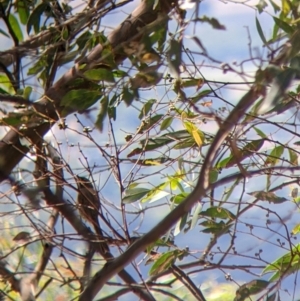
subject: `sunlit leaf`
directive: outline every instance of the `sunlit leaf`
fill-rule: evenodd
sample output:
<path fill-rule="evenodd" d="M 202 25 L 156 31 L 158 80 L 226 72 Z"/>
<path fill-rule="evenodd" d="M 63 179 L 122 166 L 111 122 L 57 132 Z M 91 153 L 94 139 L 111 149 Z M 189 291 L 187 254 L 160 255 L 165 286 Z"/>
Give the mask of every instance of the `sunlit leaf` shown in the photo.
<path fill-rule="evenodd" d="M 17 9 L 21 23 L 26 26 L 29 15 L 29 6 L 27 1 L 25 0 L 18 0 L 17 3 Z"/>
<path fill-rule="evenodd" d="M 32 91 L 32 87 L 30 86 L 26 86 L 23 92 L 23 95 L 24 99 L 25 99 L 29 100 L 30 98 L 31 93 Z"/>
<path fill-rule="evenodd" d="M 270 264 L 266 266 L 264 270 L 262 271 L 262 275 L 266 274 L 267 273 L 273 273 L 273 274 L 269 280 L 270 281 L 276 281 L 280 278 L 282 279 L 283 276 L 286 277 L 290 275 L 296 271 L 299 271 L 300 267 L 300 245 L 298 244 L 285 254 L 274 261 Z"/>
<path fill-rule="evenodd" d="M 295 226 L 294 227 L 291 232 L 293 235 L 296 235 L 300 233 L 300 224 L 298 224 Z"/>
<path fill-rule="evenodd" d="M 12 29 L 14 33 L 18 40 L 19 41 L 23 41 L 23 34 L 18 21 L 16 17 L 12 14 L 10 14 L 8 20 L 9 18 L 9 22 Z"/>
<path fill-rule="evenodd" d="M 203 144 L 205 137 L 203 133 L 192 123 L 185 120 L 184 125 L 186 129 L 194 139 L 194 140 L 197 144 L 199 147 Z"/>
<path fill-rule="evenodd" d="M 13 95 L 15 94 L 15 91 L 12 84 L 6 74 L 2 73 L 0 73 L 0 87 L 4 92 L 8 94 Z"/>
<path fill-rule="evenodd" d="M 289 0 L 281 0 L 281 1 L 283 16 L 287 16 L 289 13 L 291 8 L 290 5 Z"/>

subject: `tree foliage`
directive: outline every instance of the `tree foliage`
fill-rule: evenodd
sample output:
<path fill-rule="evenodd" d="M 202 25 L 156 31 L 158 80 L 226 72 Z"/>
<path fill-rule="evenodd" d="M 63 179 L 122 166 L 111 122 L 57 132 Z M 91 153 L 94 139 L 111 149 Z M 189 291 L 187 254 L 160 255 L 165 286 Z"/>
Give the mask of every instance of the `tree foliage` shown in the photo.
<path fill-rule="evenodd" d="M 214 50 L 223 47 L 216 37 L 230 32 L 230 22 L 208 7 L 216 8 L 216 4 L 197 1 L 142 0 L 138 2 L 102 0 L 76 3 L 57 1 L 2 0 L 0 4 L 0 39 L 6 44 L 0 55 L 0 87 L 2 139 L 0 143 L 1 213 L 0 286 L 2 298 L 28 300 L 94 299 L 111 300 L 124 297 L 133 300 L 297 300 L 300 295 L 298 287 L 299 253 L 298 189 L 299 119 L 298 110 L 300 67 L 300 5 L 298 0 L 261 0 L 257 3 L 230 3 L 238 12 L 253 11 L 255 15 L 245 31 L 248 45 L 247 53 L 238 37 L 226 42 L 227 46 L 238 49 L 241 55 L 234 62 Z M 101 228 L 97 236 L 76 201 L 81 178 L 88 179 L 101 206 L 90 204 L 87 213 L 96 208 Z M 221 7 L 223 2 L 214 1 Z"/>

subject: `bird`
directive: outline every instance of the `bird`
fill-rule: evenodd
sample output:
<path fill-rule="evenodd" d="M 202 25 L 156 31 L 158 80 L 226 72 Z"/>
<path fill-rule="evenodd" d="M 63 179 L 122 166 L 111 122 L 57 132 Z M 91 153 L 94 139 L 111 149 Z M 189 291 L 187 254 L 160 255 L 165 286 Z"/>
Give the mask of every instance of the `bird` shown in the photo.
<path fill-rule="evenodd" d="M 103 233 L 98 219 L 98 215 L 100 208 L 100 200 L 92 184 L 88 179 L 84 177 L 76 176 L 78 188 L 77 203 L 79 211 L 82 217 L 92 225 L 99 239 L 102 240 L 104 239 Z M 108 246 L 106 242 L 100 242 L 100 252 L 102 256 L 109 252 Z"/>

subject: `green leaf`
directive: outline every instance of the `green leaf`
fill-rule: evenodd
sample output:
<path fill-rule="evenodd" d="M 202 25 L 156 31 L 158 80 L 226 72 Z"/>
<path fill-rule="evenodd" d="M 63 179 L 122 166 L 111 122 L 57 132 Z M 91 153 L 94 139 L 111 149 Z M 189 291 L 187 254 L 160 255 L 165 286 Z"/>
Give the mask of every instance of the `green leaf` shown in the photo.
<path fill-rule="evenodd" d="M 292 35 L 294 32 L 296 30 L 287 23 L 281 19 L 277 18 L 278 17 L 273 17 L 274 20 L 277 26 L 282 29 L 282 30 L 288 34 Z"/>
<path fill-rule="evenodd" d="M 261 39 L 265 46 L 266 44 L 267 46 L 267 42 L 262 29 L 259 21 L 257 17 L 256 18 L 256 27 L 259 35 Z"/>
<path fill-rule="evenodd" d="M 259 136 L 264 139 L 264 138 L 268 138 L 268 136 L 267 135 L 262 132 L 264 131 L 262 131 L 256 127 L 254 127 L 254 129 Z"/>
<path fill-rule="evenodd" d="M 210 184 L 211 184 L 217 181 L 219 175 L 219 171 L 215 169 L 211 169 L 209 175 L 209 180 Z"/>
<path fill-rule="evenodd" d="M 191 135 L 198 146 L 201 147 L 204 142 L 205 138 L 205 137 L 202 131 L 199 130 L 193 123 L 186 121 L 185 120 L 184 125 L 186 129 L 190 134 Z"/>
<path fill-rule="evenodd" d="M 26 86 L 23 92 L 23 95 L 24 99 L 29 100 L 30 98 L 31 93 L 32 91 L 32 87 L 30 86 Z"/>
<path fill-rule="evenodd" d="M 184 214 L 179 220 L 176 224 L 175 227 L 174 232 L 174 236 L 176 236 L 181 233 L 182 230 L 184 230 L 184 228 L 187 222 L 188 214 Z"/>
<path fill-rule="evenodd" d="M 214 234 L 218 236 L 228 233 L 228 232 L 232 225 L 224 223 L 224 221 L 216 222 L 211 220 L 209 221 L 205 221 L 200 224 L 201 226 L 206 227 L 206 228 L 202 230 L 203 233 L 207 233 Z"/>
<path fill-rule="evenodd" d="M 276 194 L 272 192 L 259 191 L 255 191 L 250 193 L 249 194 L 262 201 L 268 201 L 275 204 L 279 204 L 285 202 L 290 200 L 283 197 L 276 196 Z"/>
<path fill-rule="evenodd" d="M 298 154 L 294 151 L 290 149 L 288 149 L 290 160 L 288 161 L 290 161 L 292 165 L 297 166 L 298 166 Z"/>
<path fill-rule="evenodd" d="M 296 271 L 299 271 L 300 265 L 300 246 L 298 243 L 296 246 L 291 249 L 293 250 L 291 250 L 268 265 L 266 267 L 262 272 L 262 275 L 272 272 L 273 274 L 269 281 L 276 281 L 279 279 L 283 279 L 283 277 L 286 277 L 290 275 Z"/>
<path fill-rule="evenodd" d="M 165 116 L 162 114 L 157 114 L 152 117 L 142 121 L 142 124 L 139 129 L 138 132 L 140 134 L 147 130 L 151 128 L 163 118 Z"/>
<path fill-rule="evenodd" d="M 140 141 L 140 144 L 144 147 L 142 148 L 137 148 L 135 149 L 127 155 L 127 157 L 131 157 L 135 155 L 141 154 L 143 152 L 151 151 L 156 149 L 167 145 L 173 142 L 179 141 L 183 141 L 184 144 L 187 138 L 192 141 L 192 145 L 194 145 L 195 144 L 193 139 L 188 137 L 190 137 L 190 135 L 184 130 L 179 130 L 181 131 L 172 132 L 164 134 L 156 138 L 145 139 Z M 179 148 L 179 143 L 178 146 Z"/>
<path fill-rule="evenodd" d="M 221 207 L 213 206 L 206 210 L 201 212 L 201 215 L 213 218 L 227 219 L 234 220 L 236 217 L 233 213 L 226 209 Z"/>
<path fill-rule="evenodd" d="M 40 20 L 41 16 L 44 12 L 48 6 L 48 4 L 46 0 L 45 2 L 43 2 L 37 6 L 35 8 L 31 14 L 28 19 L 27 26 L 27 32 L 29 35 L 32 27 L 33 25 L 34 29 L 35 33 L 39 33 L 40 29 Z"/>
<path fill-rule="evenodd" d="M 12 29 L 19 42 L 22 41 L 23 41 L 23 34 L 18 21 L 16 17 L 12 14 L 10 14 L 9 17 L 9 22 Z"/>
<path fill-rule="evenodd" d="M 162 23 L 159 30 L 158 30 L 153 34 L 155 34 L 159 37 L 157 39 L 158 47 L 158 51 L 161 52 L 165 49 L 164 48 L 167 36 L 168 30 L 168 26 L 169 22 L 170 21 L 166 20 L 163 25 Z"/>
<path fill-rule="evenodd" d="M 135 75 L 134 77 L 130 79 L 131 87 L 133 89 L 144 88 L 148 88 L 157 85 L 162 78 L 162 73 L 154 71 L 155 72 L 140 72 L 136 74 Z"/>
<path fill-rule="evenodd" d="M 192 21 L 197 21 L 204 22 L 209 24 L 215 29 L 222 30 L 226 30 L 226 27 L 224 25 L 220 24 L 220 22 L 215 18 L 210 18 L 206 16 L 205 16 L 201 18 L 198 18 Z"/>
<path fill-rule="evenodd" d="M 113 72 L 113 76 L 118 78 L 122 78 L 130 76 L 128 74 L 128 73 L 122 70 L 117 69 L 119 70 L 114 70 Z"/>
<path fill-rule="evenodd" d="M 189 138 L 185 140 L 176 144 L 174 147 L 174 149 L 181 149 L 190 148 L 196 146 L 195 140 L 193 138 Z"/>
<path fill-rule="evenodd" d="M 294 226 L 291 232 L 293 235 L 298 235 L 300 231 L 300 224 L 296 224 L 298 225 Z"/>
<path fill-rule="evenodd" d="M 259 13 L 262 13 L 265 7 L 266 8 L 268 6 L 267 2 L 264 0 L 259 0 L 259 2 L 256 6 L 257 10 L 258 8 Z"/>
<path fill-rule="evenodd" d="M 275 13 L 279 12 L 280 10 L 280 6 L 277 5 L 273 0 L 269 0 L 273 8 Z"/>
<path fill-rule="evenodd" d="M 170 48 L 168 52 L 169 62 L 169 68 L 175 73 L 176 77 L 179 77 L 180 72 L 179 68 L 181 64 L 181 57 L 182 53 L 181 44 L 179 41 L 172 39 L 170 43 Z"/>
<path fill-rule="evenodd" d="M 287 16 L 290 13 L 291 9 L 290 3 L 289 0 L 281 0 L 281 3 L 283 16 Z"/>
<path fill-rule="evenodd" d="M 113 73 L 111 70 L 103 68 L 98 68 L 100 69 L 92 69 L 84 72 L 84 76 L 89 79 L 91 80 L 100 81 L 105 81 L 114 83 L 115 81 L 113 74 Z"/>
<path fill-rule="evenodd" d="M 277 292 L 276 292 L 271 295 L 267 297 L 266 301 L 276 301 L 277 299 Z"/>
<path fill-rule="evenodd" d="M 1 34 L 7 37 L 8 38 L 10 38 L 9 34 L 8 34 L 4 31 L 1 29 L 0 30 L 0 34 Z"/>
<path fill-rule="evenodd" d="M 240 286 L 238 290 L 236 291 L 236 295 L 234 301 L 243 301 L 247 299 L 252 295 L 258 294 L 259 293 L 265 289 L 266 289 L 269 284 L 269 282 L 264 280 L 257 279 L 249 282 Z"/>
<path fill-rule="evenodd" d="M 211 92 L 211 90 L 204 90 L 202 91 L 195 96 L 190 98 L 193 103 L 196 103 L 204 97 L 210 94 Z"/>
<path fill-rule="evenodd" d="M 36 75 L 43 70 L 44 70 L 44 69 L 48 64 L 46 59 L 45 56 L 41 56 L 41 58 L 30 68 L 29 69 L 27 73 L 27 75 Z"/>
<path fill-rule="evenodd" d="M 270 164 L 271 165 L 275 165 L 279 160 L 284 151 L 284 146 L 280 145 L 278 146 L 273 148 L 273 149 L 267 158 L 267 160 L 265 162 L 266 165 Z"/>
<path fill-rule="evenodd" d="M 100 131 L 101 133 L 103 130 L 103 122 L 107 114 L 108 108 L 108 104 L 109 100 L 108 96 L 105 95 L 101 100 L 100 102 L 101 108 L 99 113 L 97 117 L 96 123 L 95 124 Z"/>
<path fill-rule="evenodd" d="M 162 131 L 166 129 L 171 126 L 171 125 L 173 121 L 173 117 L 167 117 L 166 120 L 165 118 L 161 124 L 160 130 Z"/>
<path fill-rule="evenodd" d="M 139 119 L 142 119 L 147 116 L 150 111 L 151 111 L 152 107 L 156 102 L 156 100 L 155 99 L 151 99 L 147 101 L 142 108 L 139 115 Z"/>
<path fill-rule="evenodd" d="M 219 162 L 218 163 L 216 166 L 218 169 L 226 168 L 229 161 L 230 162 L 232 160 L 232 156 L 230 156 L 224 159 Z"/>
<path fill-rule="evenodd" d="M 124 86 L 123 89 L 122 94 L 122 98 L 124 102 L 125 102 L 127 106 L 130 106 L 133 100 L 135 99 L 136 95 L 129 90 L 128 87 Z"/>
<path fill-rule="evenodd" d="M 177 250 L 172 251 L 166 252 L 160 256 L 158 260 L 154 263 L 149 272 L 150 275 L 155 275 L 166 270 L 172 266 L 175 262 L 178 256 L 179 251 Z"/>
<path fill-rule="evenodd" d="M 30 11 L 29 12 L 28 2 L 23 0 L 18 0 L 17 3 L 17 9 L 21 23 L 26 26 L 29 15 Z"/>
<path fill-rule="evenodd" d="M 190 229 L 193 229 L 196 225 L 199 219 L 199 213 L 201 212 L 202 208 L 203 207 L 201 203 L 200 202 L 195 206 L 195 210 L 194 210 L 192 218 L 191 223 Z"/>
<path fill-rule="evenodd" d="M 195 87 L 201 87 L 203 85 L 204 81 L 202 78 L 197 79 L 196 77 L 195 79 L 185 80 L 187 81 L 182 81 L 181 86 L 185 88 L 197 86 Z"/>
<path fill-rule="evenodd" d="M 260 139 L 258 140 L 254 140 L 249 143 L 243 147 L 240 151 L 239 158 L 237 158 L 233 155 L 231 155 L 231 157 L 226 166 L 228 168 L 234 166 L 236 163 L 237 165 L 237 160 L 242 161 L 247 158 L 252 157 L 250 156 L 256 155 L 256 153 L 263 145 L 265 140 L 264 139 Z"/>
<path fill-rule="evenodd" d="M 167 185 L 167 183 L 162 183 L 164 184 L 161 184 L 151 190 L 149 190 L 145 196 L 141 199 L 141 203 L 145 203 L 146 202 L 151 201 L 151 203 L 155 202 L 155 201 L 159 200 L 167 195 L 169 195 L 169 193 L 164 190 Z"/>
<path fill-rule="evenodd" d="M 171 198 L 171 202 L 175 204 L 179 204 L 186 199 L 189 194 L 190 193 L 184 192 L 183 192 L 179 194 L 174 196 Z"/>
<path fill-rule="evenodd" d="M 101 95 L 101 92 L 97 91 L 83 89 L 79 89 L 77 90 L 72 90 L 67 93 L 63 98 L 61 102 L 61 105 L 67 108 L 71 108 L 73 112 L 74 111 L 77 111 L 82 112 L 97 102 Z"/>
<path fill-rule="evenodd" d="M 5 93 L 12 95 L 16 94 L 15 93 L 15 91 L 12 84 L 6 74 L 1 74 L 0 72 L 0 88 L 5 91 Z"/>
<path fill-rule="evenodd" d="M 129 189 L 125 191 L 124 196 L 122 200 L 123 203 L 126 204 L 132 203 L 137 201 L 144 197 L 150 190 L 145 188 L 132 188 L 134 189 Z"/>

